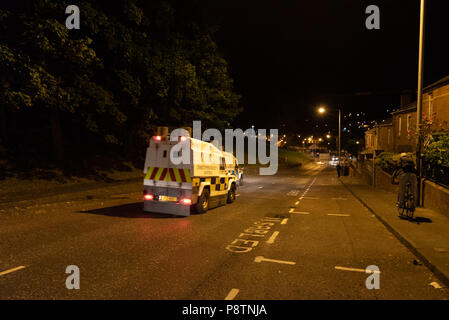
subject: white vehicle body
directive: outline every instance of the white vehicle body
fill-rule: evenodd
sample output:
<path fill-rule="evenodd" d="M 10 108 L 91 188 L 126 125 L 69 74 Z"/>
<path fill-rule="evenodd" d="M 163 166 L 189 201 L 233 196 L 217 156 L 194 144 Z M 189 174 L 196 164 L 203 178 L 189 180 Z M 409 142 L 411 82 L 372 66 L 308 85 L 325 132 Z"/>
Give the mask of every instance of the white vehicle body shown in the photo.
<path fill-rule="evenodd" d="M 144 171 L 145 175 L 144 182 L 144 211 L 186 216 L 190 215 L 191 209 L 196 209 L 200 212 L 204 212 L 210 208 L 235 201 L 235 192 L 237 187 L 236 176 L 230 173 L 235 170 L 236 160 L 232 154 L 221 151 L 211 143 L 191 138 L 183 137 L 185 141 L 181 142 L 189 151 L 189 163 L 174 164 L 170 156 L 173 147 L 177 145 L 179 141 L 171 141 L 166 137 L 157 136 L 151 139 L 146 155 Z M 203 207 L 206 196 L 207 198 L 207 207 L 199 208 L 199 201 Z"/>

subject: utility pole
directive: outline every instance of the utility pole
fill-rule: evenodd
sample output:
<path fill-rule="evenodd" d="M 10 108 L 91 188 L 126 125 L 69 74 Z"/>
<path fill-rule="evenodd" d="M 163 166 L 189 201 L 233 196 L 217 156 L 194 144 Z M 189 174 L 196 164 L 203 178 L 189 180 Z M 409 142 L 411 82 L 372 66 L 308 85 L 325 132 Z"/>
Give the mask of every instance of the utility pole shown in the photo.
<path fill-rule="evenodd" d="M 421 183 L 422 179 L 422 159 L 421 155 L 422 151 L 422 139 L 421 135 L 422 117 L 422 108 L 423 74 L 424 54 L 424 50 L 425 18 L 425 0 L 421 0 L 420 19 L 419 51 L 418 81 L 417 106 L 417 126 L 416 130 L 417 134 L 417 140 L 416 159 L 417 163 L 418 183 L 418 187 L 417 191 L 418 195 L 417 204 L 419 206 L 421 205 L 422 191 L 422 187 Z"/>
<path fill-rule="evenodd" d="M 341 110 L 339 107 L 339 129 L 338 144 L 339 160 L 338 164 L 340 164 L 341 158 Z"/>

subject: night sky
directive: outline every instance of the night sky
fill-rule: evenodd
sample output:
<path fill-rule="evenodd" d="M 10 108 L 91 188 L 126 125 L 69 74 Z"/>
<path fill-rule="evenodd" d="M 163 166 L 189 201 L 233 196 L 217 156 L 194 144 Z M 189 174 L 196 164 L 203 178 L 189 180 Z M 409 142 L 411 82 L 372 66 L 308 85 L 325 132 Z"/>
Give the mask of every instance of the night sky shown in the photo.
<path fill-rule="evenodd" d="M 419 0 L 394 1 L 328 0 L 300 1 L 270 0 L 228 0 L 224 1 L 206 1 L 203 7 L 209 22 L 219 25 L 215 38 L 224 57 L 229 61 L 232 74 L 236 82 L 236 89 L 243 97 L 242 103 L 245 109 L 236 124 L 244 128 L 254 125 L 260 128 L 279 128 L 287 132 L 314 132 L 322 130 L 326 122 L 334 123 L 332 118 L 323 119 L 317 116 L 315 110 L 317 105 L 323 104 L 333 107 L 342 107 L 345 114 L 352 112 L 364 112 L 368 119 L 381 119 L 389 116 L 387 111 L 399 106 L 399 93 L 405 89 L 416 91 L 417 83 L 419 16 Z M 449 49 L 447 45 L 449 32 L 449 0 L 430 0 L 427 4 L 425 67 L 425 86 L 449 74 Z M 367 30 L 365 26 L 365 8 L 371 4 L 379 6 L 381 15 L 381 30 Z"/>

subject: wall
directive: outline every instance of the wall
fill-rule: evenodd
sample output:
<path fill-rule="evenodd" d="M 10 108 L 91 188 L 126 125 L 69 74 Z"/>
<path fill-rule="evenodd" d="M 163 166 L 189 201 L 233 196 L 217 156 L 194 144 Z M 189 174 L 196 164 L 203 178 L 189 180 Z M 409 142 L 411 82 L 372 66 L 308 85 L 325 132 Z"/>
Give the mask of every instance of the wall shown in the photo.
<path fill-rule="evenodd" d="M 424 207 L 437 211 L 449 217 L 449 189 L 445 188 L 425 179 L 423 186 L 423 203 Z M 399 185 L 395 185 L 391 184 L 391 176 L 380 168 L 376 168 L 375 178 L 376 188 L 384 190 L 392 193 L 397 194 L 399 190 Z M 353 171 L 357 177 L 362 179 L 366 184 L 372 185 L 372 173 L 366 164 L 360 164 L 357 169 Z"/>
<path fill-rule="evenodd" d="M 449 85 L 447 85 L 442 87 L 435 89 L 423 95 L 423 114 L 428 117 L 433 115 L 431 113 L 429 116 L 429 96 L 431 95 L 430 103 L 431 105 L 430 112 L 432 109 L 436 119 L 440 122 L 449 121 Z"/>
<path fill-rule="evenodd" d="M 394 135 L 393 126 L 391 125 L 380 125 L 382 126 L 378 126 L 378 144 L 377 148 L 378 150 L 382 150 L 386 152 L 392 152 L 394 151 L 393 144 Z M 390 139 L 388 139 L 388 131 L 390 128 Z"/>
<path fill-rule="evenodd" d="M 449 217 L 449 190 L 430 181 L 426 180 L 424 183 L 424 207 L 437 211 Z"/>
<path fill-rule="evenodd" d="M 416 131 L 416 112 L 410 112 L 393 115 L 393 136 L 395 140 L 394 145 L 394 150 L 396 153 L 407 152 L 413 152 L 416 148 L 415 135 L 411 135 Z M 411 124 L 410 128 L 411 132 L 407 132 L 407 119 L 408 115 L 411 115 L 411 121 L 410 119 Z M 401 133 L 399 137 L 399 119 L 402 119 L 401 124 Z"/>

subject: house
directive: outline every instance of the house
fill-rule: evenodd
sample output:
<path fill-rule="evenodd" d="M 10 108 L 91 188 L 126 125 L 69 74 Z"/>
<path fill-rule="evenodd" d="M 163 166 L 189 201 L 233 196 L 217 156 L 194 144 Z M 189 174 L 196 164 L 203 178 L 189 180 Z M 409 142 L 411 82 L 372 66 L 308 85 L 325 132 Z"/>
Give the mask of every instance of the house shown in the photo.
<path fill-rule="evenodd" d="M 393 127 L 391 118 L 390 120 L 385 120 L 380 123 L 376 124 L 373 128 L 366 131 L 365 134 L 365 145 L 364 154 L 379 154 L 382 152 L 393 152 L 394 150 Z"/>
<path fill-rule="evenodd" d="M 408 152 L 412 152 L 416 151 L 417 140 L 416 139 L 416 102 L 412 103 L 402 107 L 398 110 L 392 113 L 392 129 L 394 138 L 392 151 L 397 153 Z"/>
<path fill-rule="evenodd" d="M 417 101 L 412 102 L 412 94 L 410 91 L 401 94 L 401 102 L 399 110 L 392 112 L 392 119 L 384 121 L 373 128 L 365 132 L 365 147 L 364 154 L 372 154 L 375 150 L 377 154 L 383 151 L 399 153 L 406 152 L 415 152 L 417 143 L 416 127 L 417 123 Z M 428 86 L 423 89 L 423 104 L 422 108 L 423 122 L 429 125 L 430 130 L 448 129 L 449 117 L 449 76 L 446 77 Z"/>
<path fill-rule="evenodd" d="M 426 87 L 423 91 L 423 119 L 434 123 L 436 127 L 445 122 L 449 122 L 449 76 L 446 77 Z"/>

